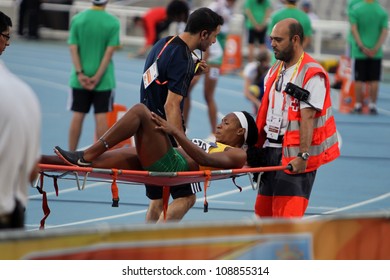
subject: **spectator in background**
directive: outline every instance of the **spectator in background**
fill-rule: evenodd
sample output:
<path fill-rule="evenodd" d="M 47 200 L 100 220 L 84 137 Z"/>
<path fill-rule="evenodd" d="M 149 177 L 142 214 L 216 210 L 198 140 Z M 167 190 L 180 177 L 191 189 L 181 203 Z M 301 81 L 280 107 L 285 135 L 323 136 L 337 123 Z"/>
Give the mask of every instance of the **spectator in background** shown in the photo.
<path fill-rule="evenodd" d="M 209 67 L 209 71 L 203 75 L 204 80 L 203 95 L 207 104 L 211 133 L 206 139 L 213 142 L 215 141 L 215 133 L 217 125 L 217 113 L 218 111 L 216 102 L 214 97 L 216 88 L 220 74 L 220 68 L 222 64 L 224 53 L 226 40 L 229 33 L 230 27 L 229 27 L 232 16 L 233 18 L 234 7 L 236 0 L 215 0 L 207 7 L 224 18 L 224 23 L 221 27 L 220 33 L 218 34 L 216 43 L 210 46 L 206 51 L 203 58 L 206 60 Z M 187 98 L 184 101 L 184 105 L 183 114 L 186 127 L 188 126 L 191 106 L 191 97 L 190 95 L 193 89 L 201 77 L 202 76 L 198 75 L 192 79 Z"/>
<path fill-rule="evenodd" d="M 345 55 L 349 60 L 351 56 L 351 47 L 354 41 L 352 33 L 350 27 L 349 29 L 346 40 L 347 41 L 345 49 Z M 346 14 L 348 18 L 348 22 L 349 20 L 350 14 L 354 5 L 364 0 L 348 0 L 346 6 Z M 341 77 L 339 77 L 336 75 L 333 83 L 331 86 L 332 88 L 337 89 L 341 89 L 342 87 L 343 82 Z M 338 67 L 340 67 L 340 64 L 338 64 Z"/>
<path fill-rule="evenodd" d="M 363 92 L 364 84 L 368 87 L 370 102 L 369 104 L 370 114 L 377 115 L 377 110 L 376 105 L 381 74 L 383 53 L 383 45 L 387 36 L 388 30 L 388 13 L 381 5 L 378 1 L 372 0 L 365 0 L 353 6 L 350 12 L 349 19 L 351 26 L 351 31 L 354 39 L 352 45 L 351 56 L 354 61 L 353 66 L 354 68 L 355 92 L 356 101 L 353 113 L 362 113 Z"/>
<path fill-rule="evenodd" d="M 257 57 L 256 61 L 250 62 L 246 65 L 243 71 L 244 85 L 244 94 L 247 99 L 253 104 L 253 113 L 256 114 L 260 106 L 261 102 L 264 92 L 264 79 L 271 65 L 271 56 L 268 50 L 263 50 Z"/>
<path fill-rule="evenodd" d="M 0 60 L 0 174 L 0 230 L 9 229 L 20 229 L 24 227 L 25 209 L 28 199 L 28 186 L 38 177 L 38 162 L 40 158 L 41 116 L 39 101 L 30 87 L 24 82 L 9 71 Z M 0 55 L 2 55 L 7 46 L 9 46 L 12 23 L 11 19 L 0 11 Z"/>
<path fill-rule="evenodd" d="M 144 57 L 154 44 L 159 40 L 162 33 L 169 28 L 170 24 L 174 22 L 186 22 L 188 18 L 189 12 L 189 7 L 187 3 L 183 0 L 174 0 L 169 3 L 167 7 L 155 7 L 151 8 L 141 17 L 137 16 L 134 18 L 134 22 L 135 26 L 141 27 L 143 29 L 145 40 L 145 44 L 139 49 L 137 53 L 137 57 Z"/>
<path fill-rule="evenodd" d="M 273 27 L 278 22 L 284 19 L 289 18 L 293 18 L 297 20 L 302 26 L 304 31 L 304 35 L 303 48 L 307 49 L 311 42 L 312 32 L 312 27 L 310 19 L 307 14 L 297 7 L 298 0 L 285 0 L 285 7 L 279 10 L 272 14 L 268 27 L 267 34 L 270 35 Z"/>
<path fill-rule="evenodd" d="M 319 17 L 313 10 L 312 3 L 308 0 L 304 0 L 302 3 L 301 8 L 309 17 L 311 21 L 312 24 L 314 20 L 318 20 L 319 18 Z"/>
<path fill-rule="evenodd" d="M 267 23 L 270 15 L 272 11 L 272 8 L 270 0 L 245 0 L 244 8 L 245 22 L 246 29 L 248 30 L 248 61 L 250 62 L 254 60 L 255 56 L 255 45 L 257 41 L 259 44 L 259 50 L 262 51 L 266 49 L 265 39 L 267 27 Z"/>
<path fill-rule="evenodd" d="M 109 0 L 92 0 L 92 7 L 74 16 L 71 21 L 68 42 L 73 64 L 70 80 L 70 86 L 72 90 L 69 103 L 70 109 L 73 113 L 69 131 L 69 150 L 73 151 L 77 149 L 82 130 L 82 126 L 86 115 L 92 106 L 94 107 L 95 120 L 96 126 L 96 139 L 100 138 L 108 128 L 107 113 L 113 110 L 114 96 L 114 90 L 116 86 L 114 67 L 112 59 L 114 52 L 120 45 L 119 35 L 120 33 L 120 24 L 118 18 L 104 11 Z"/>
<path fill-rule="evenodd" d="M 39 33 L 38 31 L 39 27 L 40 11 L 40 7 L 42 0 L 21 0 L 19 5 L 18 22 L 18 35 L 22 36 L 26 35 L 25 32 L 25 23 L 27 22 L 28 28 L 27 26 L 28 32 L 27 34 L 29 39 L 39 39 Z"/>
<path fill-rule="evenodd" d="M 351 48 L 354 39 L 350 27 L 347 37 L 347 45 L 346 54 L 349 58 L 351 54 Z M 348 18 L 348 21 L 350 21 L 350 15 L 352 10 L 355 5 L 363 1 L 364 0 L 348 0 L 347 5 L 347 9 L 346 13 Z"/>

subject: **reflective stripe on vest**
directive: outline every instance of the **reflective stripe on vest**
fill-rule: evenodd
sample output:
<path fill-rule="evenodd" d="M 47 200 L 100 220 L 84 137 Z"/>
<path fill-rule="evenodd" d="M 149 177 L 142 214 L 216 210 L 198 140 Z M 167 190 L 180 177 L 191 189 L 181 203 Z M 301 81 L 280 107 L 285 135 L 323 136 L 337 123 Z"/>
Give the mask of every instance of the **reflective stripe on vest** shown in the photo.
<path fill-rule="evenodd" d="M 338 157 L 339 153 L 337 132 L 331 104 L 329 86 L 327 85 L 327 90 L 324 102 L 324 107 L 322 111 L 316 113 L 313 125 L 313 138 L 308 152 L 310 155 L 307 165 L 307 172 L 315 170 L 321 165 L 330 161 Z M 283 152 L 282 163 L 283 165 L 287 164 L 299 154 L 300 150 L 300 114 L 291 110 L 290 107 L 288 115 L 288 124 L 283 143 Z M 316 62 L 310 61 L 303 64 L 295 80 L 294 84 L 300 87 L 304 86 L 308 79 L 318 73 L 323 73 L 326 75 L 321 65 Z M 307 72 L 311 72 L 307 78 L 305 79 Z"/>

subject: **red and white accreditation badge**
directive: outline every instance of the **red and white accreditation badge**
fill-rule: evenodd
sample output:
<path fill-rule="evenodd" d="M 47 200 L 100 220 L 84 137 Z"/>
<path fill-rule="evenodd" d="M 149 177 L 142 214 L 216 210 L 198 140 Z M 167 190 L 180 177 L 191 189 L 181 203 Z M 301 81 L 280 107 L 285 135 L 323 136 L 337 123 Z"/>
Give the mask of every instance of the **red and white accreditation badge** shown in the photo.
<path fill-rule="evenodd" d="M 158 75 L 157 61 L 155 61 L 145 72 L 143 75 L 144 88 L 146 89 L 151 83 L 157 79 Z"/>
<path fill-rule="evenodd" d="M 268 127 L 267 138 L 275 140 L 277 140 L 279 136 L 281 129 L 282 119 L 282 115 L 272 113 L 271 118 Z"/>

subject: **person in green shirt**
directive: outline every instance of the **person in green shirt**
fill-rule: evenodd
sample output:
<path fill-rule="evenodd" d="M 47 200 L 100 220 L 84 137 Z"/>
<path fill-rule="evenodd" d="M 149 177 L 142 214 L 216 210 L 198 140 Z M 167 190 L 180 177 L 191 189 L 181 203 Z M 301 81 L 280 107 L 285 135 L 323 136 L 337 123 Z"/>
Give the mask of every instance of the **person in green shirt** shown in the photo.
<path fill-rule="evenodd" d="M 116 86 L 114 66 L 112 59 L 114 52 L 120 45 L 120 24 L 118 18 L 104 11 L 109 0 L 92 0 L 92 7 L 74 16 L 71 21 L 68 41 L 73 65 L 69 83 L 72 90 L 70 97 L 69 108 L 73 113 L 69 131 L 69 149 L 73 151 L 77 149 L 78 142 L 81 135 L 83 122 L 86 115 L 92 106 L 94 107 L 97 139 L 103 135 L 108 128 L 107 119 L 107 113 L 113 110 L 114 96 L 114 90 Z"/>
<path fill-rule="evenodd" d="M 354 39 L 351 45 L 351 57 L 354 61 L 355 98 L 356 98 L 354 113 L 362 113 L 363 88 L 364 83 L 368 88 L 370 100 L 369 107 L 371 114 L 377 114 L 377 110 L 376 106 L 379 83 L 381 75 L 383 52 L 382 48 L 388 32 L 388 12 L 382 7 L 378 1 L 372 0 L 365 0 L 353 6 L 350 12 L 349 19 L 351 26 L 351 31 Z"/>
<path fill-rule="evenodd" d="M 254 61 L 255 55 L 255 42 L 258 41 L 260 51 L 266 51 L 265 39 L 267 27 L 267 22 L 272 11 L 270 0 L 246 0 L 244 6 L 245 22 L 245 26 L 248 31 L 248 62 Z"/>
<path fill-rule="evenodd" d="M 311 42 L 312 32 L 313 34 L 311 22 L 309 16 L 303 11 L 297 7 L 297 0 L 285 0 L 285 7 L 277 11 L 271 15 L 267 30 L 267 35 L 270 35 L 273 28 L 275 24 L 284 19 L 293 18 L 297 20 L 302 26 L 304 31 L 304 35 L 303 48 L 307 49 Z"/>

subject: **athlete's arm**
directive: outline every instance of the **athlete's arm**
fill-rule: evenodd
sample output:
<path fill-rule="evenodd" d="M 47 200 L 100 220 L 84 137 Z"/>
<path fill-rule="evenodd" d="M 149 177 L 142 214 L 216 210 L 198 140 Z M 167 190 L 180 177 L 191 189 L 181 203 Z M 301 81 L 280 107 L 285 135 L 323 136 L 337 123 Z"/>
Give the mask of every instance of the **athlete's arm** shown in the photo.
<path fill-rule="evenodd" d="M 205 152 L 195 144 L 190 141 L 186 136 L 183 131 L 179 131 L 176 127 L 173 127 L 170 123 L 163 119 L 159 116 L 152 112 L 152 118 L 157 125 L 156 129 L 159 129 L 170 135 L 174 136 L 178 143 L 191 158 L 200 165 L 207 166 L 224 169 L 241 168 L 246 162 L 246 152 L 239 148 L 231 148 L 227 149 L 223 152 L 219 152 L 210 154 Z"/>

